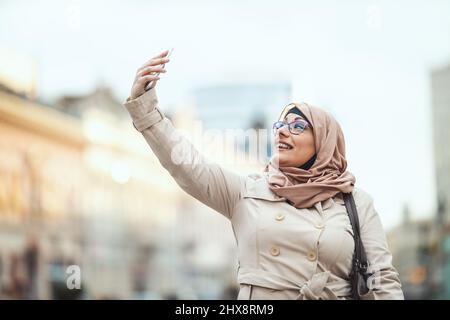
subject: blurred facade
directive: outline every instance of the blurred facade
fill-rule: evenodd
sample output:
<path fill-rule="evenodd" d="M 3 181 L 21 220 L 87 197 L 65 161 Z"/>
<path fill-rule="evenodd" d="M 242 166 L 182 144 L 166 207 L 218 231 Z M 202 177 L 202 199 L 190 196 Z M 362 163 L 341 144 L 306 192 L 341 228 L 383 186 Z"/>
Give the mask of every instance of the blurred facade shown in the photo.
<path fill-rule="evenodd" d="M 0 216 L 0 297 L 6 299 L 64 299 L 133 298 L 143 299 L 184 298 L 200 299 L 237 298 L 235 243 L 229 221 L 181 191 L 153 154 L 140 134 L 136 132 L 122 106 L 107 88 L 101 86 L 89 95 L 63 97 L 50 107 L 3 84 L 0 93 Z M 67 267 L 71 265 L 78 265 L 81 271 L 81 290 L 67 290 Z M 188 128 L 195 117 L 184 110 L 179 124 Z M 256 168 L 236 168 L 243 173 Z"/>

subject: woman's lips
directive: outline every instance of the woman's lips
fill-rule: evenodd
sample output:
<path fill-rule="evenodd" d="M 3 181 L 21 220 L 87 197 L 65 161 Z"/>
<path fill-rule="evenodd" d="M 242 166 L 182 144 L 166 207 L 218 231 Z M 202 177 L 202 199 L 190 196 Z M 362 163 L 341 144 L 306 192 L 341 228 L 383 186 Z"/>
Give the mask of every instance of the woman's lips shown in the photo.
<path fill-rule="evenodd" d="M 278 144 L 277 142 L 277 149 L 280 151 L 288 151 L 294 148 L 289 144 L 283 142 L 279 142 Z"/>

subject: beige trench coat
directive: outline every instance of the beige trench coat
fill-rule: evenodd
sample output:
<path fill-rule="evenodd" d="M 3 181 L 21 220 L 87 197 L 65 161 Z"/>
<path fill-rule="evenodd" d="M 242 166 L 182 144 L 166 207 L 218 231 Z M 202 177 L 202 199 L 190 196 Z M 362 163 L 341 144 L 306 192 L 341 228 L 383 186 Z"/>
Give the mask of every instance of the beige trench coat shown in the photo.
<path fill-rule="evenodd" d="M 238 299 L 348 299 L 351 293 L 348 277 L 350 272 L 354 246 L 353 233 L 342 197 L 338 196 L 316 204 L 309 209 L 296 209 L 270 190 L 264 173 L 251 174 L 247 176 L 240 176 L 206 160 L 173 126 L 171 122 L 159 108 L 155 89 L 152 89 L 136 99 L 126 101 L 124 105 L 130 114 L 136 129 L 140 131 L 164 168 L 170 173 L 180 187 L 192 196 L 223 215 L 230 220 L 237 243 L 239 260 L 238 277 L 240 288 Z M 371 282 L 375 290 L 363 299 L 404 299 L 398 274 L 392 264 L 392 257 L 387 244 L 383 228 L 370 196 L 360 189 L 356 188 L 353 192 L 360 218 L 361 234 L 370 265 L 370 271 L 374 273 Z"/>

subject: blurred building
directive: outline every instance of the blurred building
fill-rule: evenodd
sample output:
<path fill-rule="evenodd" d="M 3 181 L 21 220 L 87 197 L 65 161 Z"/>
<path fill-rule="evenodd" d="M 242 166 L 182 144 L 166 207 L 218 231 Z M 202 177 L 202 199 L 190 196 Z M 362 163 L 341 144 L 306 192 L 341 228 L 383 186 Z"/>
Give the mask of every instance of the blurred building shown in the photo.
<path fill-rule="evenodd" d="M 88 94 L 63 96 L 51 105 L 37 100 L 36 79 L 36 63 L 17 54 L 2 51 L 0 57 L 6 57 L 0 65 L 0 226 L 0 298 L 13 299 L 151 298 L 235 299 L 238 291 L 236 245 L 230 221 L 183 192 L 160 164 L 141 135 L 133 128 L 129 115 L 108 87 L 100 86 Z M 281 109 L 289 100 L 291 91 L 289 83 L 269 85 L 223 86 L 199 90 L 195 93 L 197 105 L 179 107 L 173 118 L 176 127 L 192 132 L 199 119 L 205 129 L 226 129 L 269 128 Z M 231 154 L 242 160 L 245 150 L 236 150 L 233 143 L 203 145 L 202 141 L 192 141 L 205 156 L 230 170 L 243 174 L 261 170 L 259 164 L 227 163 L 224 154 Z M 82 290 L 68 290 L 66 282 L 69 265 L 80 266 Z"/>
<path fill-rule="evenodd" d="M 251 128 L 251 125 L 256 122 L 261 122 L 270 128 L 272 124 L 278 117 L 282 108 L 290 102 L 292 91 L 291 84 L 288 82 L 284 83 L 250 84 L 222 85 L 200 88 L 194 91 L 195 102 L 198 109 L 198 118 L 204 122 L 205 128 L 224 129 L 236 128 L 243 129 Z"/>
<path fill-rule="evenodd" d="M 450 118 L 450 64 L 442 68 L 434 70 L 431 75 L 432 105 L 433 131 L 433 138 L 437 200 L 437 216 L 440 226 L 440 233 L 441 239 L 440 244 L 439 257 L 441 265 L 440 274 L 441 272 L 442 288 L 439 298 L 450 299 L 450 149 L 448 146 L 450 139 L 450 130 L 449 126 Z"/>
<path fill-rule="evenodd" d="M 0 85 L 3 91 L 10 91 L 33 100 L 37 97 L 37 76 L 38 72 L 37 65 L 37 61 L 30 56 L 22 52 L 9 48 L 2 44 L 0 47 Z"/>
<path fill-rule="evenodd" d="M 235 298 L 237 294 L 235 241 L 229 221 L 209 208 L 184 193 L 162 167 L 140 134 L 135 131 L 126 112 L 108 88 L 101 87 L 86 95 L 61 97 L 52 107 L 38 102 L 3 84 L 0 90 L 0 231 L 0 298 L 59 299 L 102 298 L 185 298 L 201 299 Z M 82 291 L 70 291 L 65 284 L 68 265 L 81 266 Z M 190 130 L 195 119 L 195 114 L 184 107 L 175 118 L 175 125 Z M 227 167 L 243 174 L 260 169 L 253 166 Z M 214 158 L 214 147 L 202 151 L 220 163 L 221 158 Z"/>
<path fill-rule="evenodd" d="M 107 103 L 111 102 L 108 95 L 93 93 L 94 97 L 82 98 L 90 102 L 87 107 L 80 108 L 79 118 L 58 111 L 54 108 L 33 101 L 9 88 L 0 92 L 0 237 L 2 245 L 0 252 L 1 271 L 0 279 L 2 294 L 7 298 L 68 298 L 76 296 L 65 287 L 66 267 L 72 264 L 79 265 L 82 272 L 83 296 L 93 298 L 107 297 L 129 298 L 140 292 L 157 292 L 159 288 L 154 284 L 153 257 L 169 227 L 174 223 L 181 193 L 153 155 L 143 139 L 138 135 L 128 121 L 122 120 L 106 108 L 102 110 L 104 96 Z M 38 290 L 30 297 L 28 285 L 37 281 Z"/>
<path fill-rule="evenodd" d="M 433 136 L 435 171 L 437 198 L 437 207 L 436 214 L 429 219 L 420 221 L 411 221 L 409 210 L 405 207 L 403 223 L 389 232 L 388 237 L 394 260 L 400 274 L 406 299 L 450 299 L 450 156 L 450 148 L 447 147 L 450 140 L 450 129 L 448 125 L 450 118 L 450 65 L 431 72 Z"/>
<path fill-rule="evenodd" d="M 82 164 L 83 150 L 87 142 L 83 137 L 81 126 L 71 118 L 54 110 L 47 106 L 37 104 L 20 95 L 16 95 L 8 91 L 0 90 L 0 235 L 2 246 L 0 255 L 3 262 L 2 288 L 14 292 L 21 286 L 20 282 L 27 283 L 26 258 L 26 247 L 30 237 L 34 238 L 32 246 L 36 248 L 38 242 L 43 247 L 30 254 L 30 259 L 42 261 L 46 259 L 50 261 L 62 252 L 64 246 L 70 247 L 74 257 L 78 255 L 80 232 L 78 220 L 82 210 L 80 197 L 85 177 Z M 40 268 L 38 289 L 34 297 L 50 297 L 50 286 L 42 286 L 51 282 L 51 275 L 44 269 Z M 31 257 L 39 251 L 39 257 Z M 17 293 L 16 297 L 27 297 Z M 55 257 L 46 255 L 54 252 Z M 18 274 L 13 276 L 14 271 Z M 37 263 L 33 261 L 30 265 Z"/>
<path fill-rule="evenodd" d="M 399 273 L 405 297 L 405 299 L 430 299 L 436 296 L 441 289 L 440 284 L 440 275 L 436 273 L 439 269 L 439 264 L 437 252 L 440 240 L 439 233 L 439 226 L 434 219 L 430 219 L 418 221 L 412 221 L 409 209 L 406 205 L 403 212 L 403 220 L 400 225 L 390 230 L 387 235 L 388 239 L 389 247 L 393 255 L 393 263 Z"/>
<path fill-rule="evenodd" d="M 281 111 L 284 106 L 291 102 L 292 90 L 291 82 L 275 82 L 277 83 L 251 84 L 221 85 L 200 88 L 194 91 L 193 95 L 197 110 L 196 116 L 202 123 L 206 130 L 211 129 L 225 131 L 231 129 L 239 129 L 243 131 L 235 131 L 234 143 L 244 154 L 258 154 L 262 163 L 267 162 L 272 153 L 272 125 L 278 118 Z M 253 140 L 247 129 L 255 129 L 257 133 L 257 137 Z M 256 142 L 253 146 L 249 140 Z"/>
<path fill-rule="evenodd" d="M 96 109 L 102 110 L 105 116 L 107 115 L 112 116 L 118 119 L 128 119 L 128 114 L 125 109 L 114 95 L 112 91 L 109 87 L 100 84 L 94 91 L 85 95 L 77 95 L 71 96 L 65 95 L 61 97 L 55 102 L 54 106 L 56 109 L 79 118 L 86 114 L 89 110 Z"/>
<path fill-rule="evenodd" d="M 438 213 L 441 219 L 446 222 L 450 222 L 450 148 L 447 147 L 450 140 L 450 130 L 449 126 L 450 116 L 450 64 L 449 66 L 433 71 L 431 77 L 432 101 L 433 137 L 435 167 L 438 201 Z"/>

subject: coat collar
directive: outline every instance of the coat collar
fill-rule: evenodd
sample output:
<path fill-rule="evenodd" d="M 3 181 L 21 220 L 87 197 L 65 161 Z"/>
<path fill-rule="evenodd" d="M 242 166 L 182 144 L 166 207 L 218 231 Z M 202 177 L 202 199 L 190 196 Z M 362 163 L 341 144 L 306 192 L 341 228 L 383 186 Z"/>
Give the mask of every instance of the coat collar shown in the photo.
<path fill-rule="evenodd" d="M 333 206 L 335 203 L 341 205 L 345 205 L 345 203 L 342 196 L 342 193 L 339 193 L 333 197 L 321 202 L 321 205 L 323 210 L 327 209 Z"/>
<path fill-rule="evenodd" d="M 286 201 L 286 199 L 277 195 L 272 191 L 270 190 L 269 185 L 267 179 L 267 175 L 263 173 L 256 173 L 248 175 L 246 183 L 246 187 L 243 196 L 245 198 L 253 198 L 266 200 L 271 201 Z"/>

